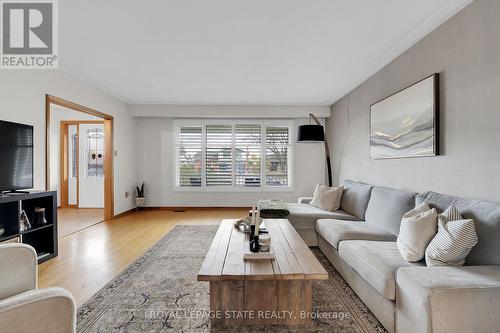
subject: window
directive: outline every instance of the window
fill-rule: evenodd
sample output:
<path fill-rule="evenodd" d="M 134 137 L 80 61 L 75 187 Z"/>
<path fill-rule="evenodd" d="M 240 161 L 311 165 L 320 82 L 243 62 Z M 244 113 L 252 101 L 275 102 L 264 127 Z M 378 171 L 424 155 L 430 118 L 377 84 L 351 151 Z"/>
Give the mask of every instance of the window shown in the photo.
<path fill-rule="evenodd" d="M 235 185 L 238 187 L 260 187 L 261 183 L 261 131 L 261 125 L 249 124 L 245 124 L 243 125 L 235 125 Z"/>
<path fill-rule="evenodd" d="M 266 185 L 269 186 L 288 186 L 289 181 L 288 177 L 289 139 L 289 128 L 285 127 L 266 127 Z"/>
<path fill-rule="evenodd" d="M 86 131 L 86 169 L 85 178 L 89 178 L 102 179 L 104 176 L 104 134 L 104 130 L 101 128 L 93 128 Z"/>
<path fill-rule="evenodd" d="M 184 126 L 180 128 L 178 135 L 178 143 L 179 141 L 177 152 L 178 161 L 177 178 L 177 185 L 183 187 L 201 187 L 202 175 L 202 128 L 194 126 Z"/>
<path fill-rule="evenodd" d="M 260 123 L 254 122 L 202 121 L 186 121 L 178 121 L 175 126 L 175 146 L 176 157 L 175 168 L 176 186 L 183 189 L 228 190 L 241 190 L 283 188 L 291 188 L 291 143 L 290 136 L 292 125 L 289 121 Z"/>
<path fill-rule="evenodd" d="M 78 167 L 77 163 L 78 159 L 77 157 L 78 147 L 78 135 L 75 133 L 71 135 L 71 149 L 70 153 L 71 159 L 71 178 L 77 178 Z"/>
<path fill-rule="evenodd" d="M 232 186 L 232 174 L 233 170 L 232 153 L 232 125 L 206 125 L 206 145 L 205 149 L 206 157 L 206 163 L 205 167 L 206 173 L 206 186 L 210 187 L 219 186 Z"/>

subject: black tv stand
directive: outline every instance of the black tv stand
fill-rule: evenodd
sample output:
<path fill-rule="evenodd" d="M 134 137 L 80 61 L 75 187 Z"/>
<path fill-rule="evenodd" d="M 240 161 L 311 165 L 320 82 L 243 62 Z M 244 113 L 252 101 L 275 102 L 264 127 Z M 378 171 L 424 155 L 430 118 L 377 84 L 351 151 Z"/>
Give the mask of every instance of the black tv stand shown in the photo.
<path fill-rule="evenodd" d="M 57 197 L 55 191 L 32 191 L 27 194 L 15 190 L 15 195 L 0 196 L 0 243 L 11 242 L 17 242 L 31 245 L 36 250 L 38 258 L 38 263 L 41 263 L 58 255 L 57 228 Z M 35 224 L 34 212 L 36 208 L 44 208 L 45 212 L 46 224 Z M 31 223 L 31 228 L 25 230 L 21 230 L 20 225 L 20 214 L 23 210 Z"/>
<path fill-rule="evenodd" d="M 30 194 L 30 192 L 28 191 L 9 190 L 8 191 L 4 191 L 2 192 L 2 196 L 7 195 L 13 195 L 26 194 Z"/>

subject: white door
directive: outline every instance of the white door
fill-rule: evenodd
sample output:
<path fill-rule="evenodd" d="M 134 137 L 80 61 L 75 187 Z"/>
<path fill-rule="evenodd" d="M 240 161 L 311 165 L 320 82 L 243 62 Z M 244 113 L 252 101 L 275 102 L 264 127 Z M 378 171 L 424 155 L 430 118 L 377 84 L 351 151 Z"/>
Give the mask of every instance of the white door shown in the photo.
<path fill-rule="evenodd" d="M 79 124 L 79 142 L 80 146 L 79 153 L 79 208 L 104 208 L 104 124 Z"/>

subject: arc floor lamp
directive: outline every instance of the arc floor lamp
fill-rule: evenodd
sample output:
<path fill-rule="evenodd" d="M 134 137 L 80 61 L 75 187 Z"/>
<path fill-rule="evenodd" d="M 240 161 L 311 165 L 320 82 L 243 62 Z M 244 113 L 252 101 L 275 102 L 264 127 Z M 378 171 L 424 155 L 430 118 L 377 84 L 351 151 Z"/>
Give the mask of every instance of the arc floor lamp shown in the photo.
<path fill-rule="evenodd" d="M 330 156 L 329 147 L 326 135 L 323 127 L 319 121 L 313 114 L 309 114 L 310 120 L 310 124 L 314 119 L 315 124 L 302 125 L 298 127 L 297 142 L 306 143 L 311 143 L 324 142 L 325 151 L 327 168 L 328 176 L 328 183 L 331 188 L 332 184 L 332 177 Z"/>

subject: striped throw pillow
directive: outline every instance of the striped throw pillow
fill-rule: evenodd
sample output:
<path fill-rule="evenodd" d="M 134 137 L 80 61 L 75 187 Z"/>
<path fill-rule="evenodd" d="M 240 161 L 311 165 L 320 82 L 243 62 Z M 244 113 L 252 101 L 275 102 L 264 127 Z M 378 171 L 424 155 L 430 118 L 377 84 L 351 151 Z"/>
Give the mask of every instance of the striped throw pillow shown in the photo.
<path fill-rule="evenodd" d="M 427 247 L 425 253 L 425 258 L 427 266 L 460 266 L 464 265 L 466 256 L 470 253 L 471 249 L 476 245 L 478 240 L 473 219 L 463 219 L 457 208 L 451 205 L 446 211 L 438 215 L 438 231 L 436 235 L 431 241 Z"/>

